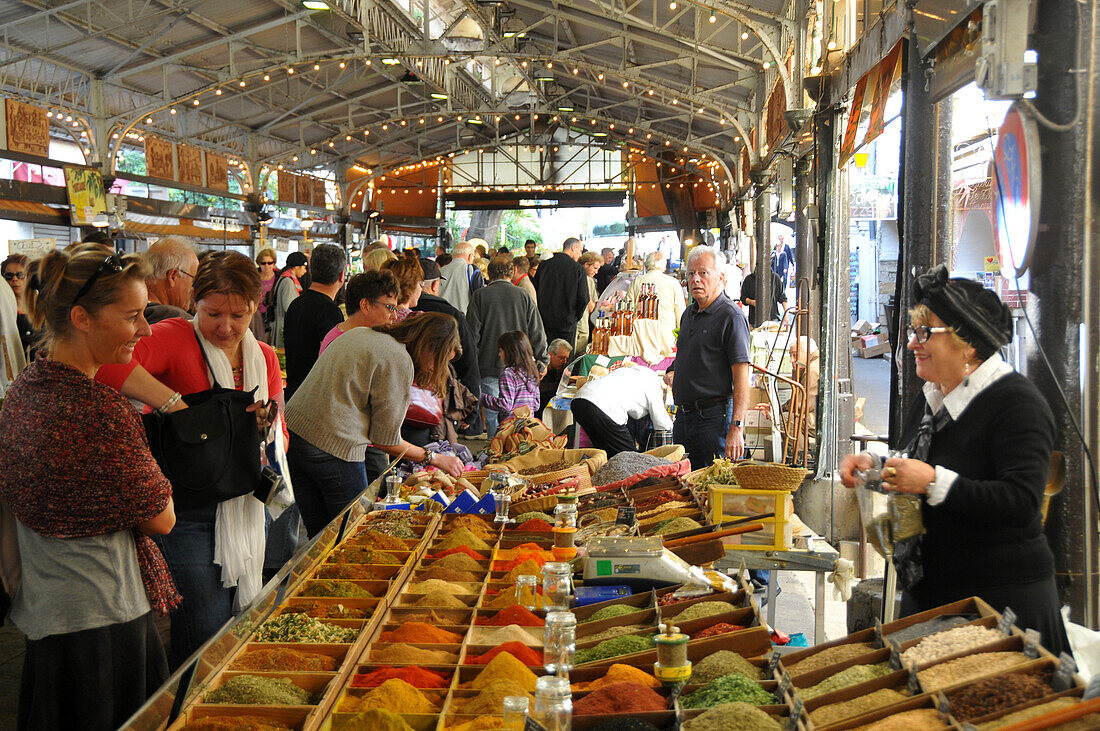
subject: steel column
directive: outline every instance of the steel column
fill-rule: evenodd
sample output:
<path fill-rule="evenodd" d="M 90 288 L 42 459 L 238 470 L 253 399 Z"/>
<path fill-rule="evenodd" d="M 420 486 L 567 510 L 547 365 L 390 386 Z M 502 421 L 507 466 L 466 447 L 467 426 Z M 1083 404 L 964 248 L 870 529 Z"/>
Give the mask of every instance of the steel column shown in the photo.
<path fill-rule="evenodd" d="M 771 301 L 773 297 L 770 258 L 771 248 L 770 237 L 771 195 L 765 177 L 762 173 L 754 177 L 755 196 L 754 201 L 755 207 L 754 216 L 755 220 L 756 256 L 754 271 L 756 275 L 756 294 L 755 318 L 751 325 L 758 326 L 770 318 L 771 308 Z"/>

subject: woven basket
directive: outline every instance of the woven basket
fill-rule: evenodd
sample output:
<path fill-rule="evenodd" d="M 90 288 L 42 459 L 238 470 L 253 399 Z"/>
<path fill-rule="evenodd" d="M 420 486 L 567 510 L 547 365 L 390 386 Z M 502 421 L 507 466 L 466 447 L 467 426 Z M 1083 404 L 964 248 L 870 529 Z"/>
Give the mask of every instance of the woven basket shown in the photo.
<path fill-rule="evenodd" d="M 509 516 L 521 515 L 528 512 L 538 512 L 549 513 L 557 504 L 558 495 L 548 495 L 511 504 L 509 508 Z"/>
<path fill-rule="evenodd" d="M 799 488 L 809 472 L 805 469 L 774 463 L 743 462 L 733 467 L 733 471 L 741 488 L 748 489 L 794 491 Z"/>

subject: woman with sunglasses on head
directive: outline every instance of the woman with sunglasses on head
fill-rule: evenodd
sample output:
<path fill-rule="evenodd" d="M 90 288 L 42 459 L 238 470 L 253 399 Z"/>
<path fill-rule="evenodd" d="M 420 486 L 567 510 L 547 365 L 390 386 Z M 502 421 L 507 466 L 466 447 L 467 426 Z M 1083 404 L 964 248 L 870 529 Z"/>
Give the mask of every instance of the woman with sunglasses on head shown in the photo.
<path fill-rule="evenodd" d="M 0 265 L 0 273 L 14 292 L 18 305 L 17 326 L 22 347 L 25 353 L 30 353 L 35 339 L 35 330 L 23 307 L 23 292 L 25 287 L 28 258 L 21 254 L 11 254 Z"/>
<path fill-rule="evenodd" d="M 129 363 L 136 345 L 150 332 L 145 319 L 147 266 L 140 257 L 108 255 L 97 245 L 77 245 L 67 252 L 52 252 L 28 266 L 24 303 L 32 322 L 44 332 L 42 351 L 22 372 L 7 395 L 0 419 L 0 494 L 14 518 L 21 563 L 21 582 L 15 593 L 10 620 L 28 636 L 18 714 L 19 729 L 114 729 L 124 722 L 167 677 L 169 671 L 151 610 L 167 613 L 180 599 L 160 551 L 149 536 L 171 532 L 175 519 L 170 485 L 152 456 L 138 415 L 117 391 L 93 380 L 99 366 Z"/>
<path fill-rule="evenodd" d="M 880 459 L 866 452 L 845 457 L 838 472 L 847 487 L 856 486 L 856 472 L 882 466 L 883 489 L 918 499 L 925 533 L 895 542 L 894 560 L 903 594 L 903 616 L 976 595 L 1000 611 L 1010 606 L 1018 616 L 1017 625 L 1041 632 L 1043 646 L 1055 654 L 1070 649 L 1059 610 L 1053 556 L 1044 536 L 1041 508 L 1055 432 L 1053 414 L 1035 386 L 1001 359 L 998 350 L 1011 341 L 1013 333 L 1011 313 L 995 294 L 974 281 L 950 277 L 942 265 L 916 278 L 908 341 L 919 377 L 926 381 L 921 397 L 912 405 L 897 444 L 909 457 L 892 457 L 880 465 Z"/>
<path fill-rule="evenodd" d="M 254 392 L 258 419 L 265 425 L 281 410 L 282 376 L 273 348 L 256 340 L 248 327 L 259 300 L 260 276 L 251 260 L 237 252 L 215 252 L 202 258 L 193 285 L 195 312 L 192 322 L 177 317 L 154 324 L 150 336 L 138 343 L 129 365 L 106 366 L 99 371 L 97 379 L 154 408 L 170 411 L 185 407 L 182 396 L 212 389 L 215 380 L 221 387 Z M 185 602 L 173 615 L 171 627 L 172 663 L 178 666 L 229 619 L 236 608 L 244 607 L 261 588 L 265 548 L 265 507 L 249 493 L 233 499 L 179 510 L 175 531 L 161 539 L 161 546 Z"/>
<path fill-rule="evenodd" d="M 289 465 L 298 505 L 309 536 L 316 535 L 385 470 L 387 455 L 437 467 L 456 477 L 463 472 L 463 462 L 455 457 L 433 453 L 402 438 L 401 429 L 410 401 L 411 388 L 414 383 L 441 398 L 446 391 L 449 361 L 460 347 L 457 323 L 453 317 L 440 313 L 419 313 L 400 323 L 350 329 L 329 344 L 287 405 L 287 423 L 290 430 Z"/>
<path fill-rule="evenodd" d="M 260 274 L 261 288 L 260 303 L 258 309 L 261 319 L 265 313 L 267 308 L 265 302 L 268 294 L 277 279 L 277 259 L 275 250 L 271 248 L 263 248 L 256 255 L 255 260 Z"/>

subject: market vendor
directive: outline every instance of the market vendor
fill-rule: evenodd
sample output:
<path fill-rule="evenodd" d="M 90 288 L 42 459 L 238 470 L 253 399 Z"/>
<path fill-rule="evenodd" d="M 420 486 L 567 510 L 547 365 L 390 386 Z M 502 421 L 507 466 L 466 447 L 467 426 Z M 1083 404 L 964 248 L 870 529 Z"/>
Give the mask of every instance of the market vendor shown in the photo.
<path fill-rule="evenodd" d="M 886 459 L 883 472 L 883 488 L 901 494 L 920 496 L 925 533 L 896 543 L 893 555 L 903 593 L 902 610 L 905 616 L 976 594 L 999 611 L 1011 607 L 1017 614 L 1019 626 L 1040 631 L 1043 646 L 1055 654 L 1069 649 L 1054 578 L 1054 559 L 1043 532 L 1041 509 L 1055 431 L 1052 412 L 1035 386 L 1001 359 L 998 350 L 1013 339 L 1011 311 L 993 293 L 974 281 L 950 277 L 942 264 L 916 279 L 907 348 L 914 354 L 917 375 L 927 382 L 910 410 L 896 446 L 904 448 L 910 457 Z M 845 457 L 838 470 L 847 487 L 856 485 L 854 472 L 874 467 L 879 458 L 866 452 Z"/>
<path fill-rule="evenodd" d="M 655 431 L 670 431 L 674 425 L 666 409 L 661 380 L 657 373 L 643 366 L 625 365 L 610 371 L 607 375 L 587 381 L 577 392 L 570 405 L 575 419 L 588 436 L 594 447 L 605 450 L 609 458 L 623 451 L 639 451 L 639 442 L 644 447 L 644 434 L 637 434 L 641 429 L 632 431 L 631 427 L 646 419 Z"/>

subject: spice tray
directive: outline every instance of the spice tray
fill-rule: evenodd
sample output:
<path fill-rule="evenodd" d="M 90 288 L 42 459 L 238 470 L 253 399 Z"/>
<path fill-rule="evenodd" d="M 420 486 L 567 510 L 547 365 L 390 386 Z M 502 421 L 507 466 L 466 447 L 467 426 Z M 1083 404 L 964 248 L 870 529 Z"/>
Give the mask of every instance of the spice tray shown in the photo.
<path fill-rule="evenodd" d="M 336 612 L 334 616 L 322 616 L 316 613 L 310 615 L 327 621 L 331 619 L 366 619 L 372 617 L 382 599 L 378 597 L 367 598 L 353 597 L 309 597 L 297 596 L 288 598 L 282 608 L 276 610 L 276 615 L 289 612 L 304 612 L 310 614 L 309 609 L 325 608 L 325 614 Z M 363 612 L 363 617 L 339 617 L 339 607 L 349 610 L 357 610 Z"/>
<path fill-rule="evenodd" d="M 230 670 L 225 670 L 207 689 L 206 694 L 222 687 L 226 682 L 235 677 L 249 675 L 275 679 L 285 678 L 290 680 L 293 684 L 313 694 L 319 699 L 328 689 L 330 685 L 338 676 L 338 672 L 298 672 Z M 220 705 L 234 707 L 240 707 L 246 704 L 216 703 L 206 702 L 204 693 L 204 699 L 200 702 L 204 705 Z M 313 706 L 318 704 L 292 704 L 294 705 Z"/>
<path fill-rule="evenodd" d="M 336 703 L 333 707 L 336 716 L 355 713 L 357 709 L 353 705 L 360 702 L 362 698 L 374 689 L 370 688 L 362 688 L 346 687 L 338 697 Z M 430 714 L 418 714 L 412 713 L 408 715 L 430 715 L 435 719 L 442 711 L 447 695 L 447 689 L 420 690 L 420 692 L 436 707 Z M 334 726 L 338 728 L 342 719 L 338 718 Z"/>
<path fill-rule="evenodd" d="M 626 718 L 634 719 L 651 724 L 659 729 L 670 728 L 675 724 L 676 713 L 672 710 L 659 712 L 638 712 L 619 714 L 600 714 L 573 716 L 571 726 L 574 731 L 586 731 L 597 728 L 605 724 L 615 721 L 620 721 Z"/>
<path fill-rule="evenodd" d="M 999 620 L 1003 616 L 983 600 L 978 597 L 970 597 L 958 601 L 908 616 L 886 624 L 882 625 L 882 634 L 887 640 L 893 634 L 917 624 L 938 618 L 953 615 L 974 615 L 974 620 L 992 616 Z"/>
<path fill-rule="evenodd" d="M 1020 712 L 1033 707 L 1040 706 L 1060 698 L 1081 698 L 1085 689 L 1079 686 L 1064 691 L 1026 702 L 1006 709 L 969 720 L 968 723 L 976 726 L 994 721 L 1009 715 Z"/>
<path fill-rule="evenodd" d="M 653 607 L 605 619 L 592 622 L 582 620 L 578 618 L 578 623 L 576 629 L 576 640 L 579 646 L 587 641 L 592 635 L 596 635 L 612 628 L 635 625 L 641 625 L 655 632 L 658 622 L 658 610 Z"/>
<path fill-rule="evenodd" d="M 848 688 L 861 689 L 886 677 L 893 678 L 891 683 L 884 686 L 879 685 L 872 689 L 904 685 L 908 677 L 908 670 L 898 668 L 885 676 L 880 676 L 869 680 L 830 691 L 814 698 L 807 698 L 803 691 L 809 689 L 851 667 L 889 663 L 891 652 L 888 648 L 881 648 L 865 654 L 797 676 L 792 678 L 790 691 L 792 700 L 798 696 L 808 705 L 812 700 L 825 699 L 820 705 L 825 705 L 832 701 L 832 695 Z"/>
<path fill-rule="evenodd" d="M 960 718 L 958 712 L 963 710 L 957 707 L 957 699 L 959 694 L 979 681 L 974 681 L 955 688 L 943 694 L 951 704 L 952 717 L 959 723 L 966 722 L 976 725 L 984 722 L 989 717 L 1004 715 L 1018 710 L 1024 703 L 1014 704 L 996 713 L 989 713 L 979 716 Z M 1009 671 L 998 675 L 1004 675 L 1016 672 L 1027 675 L 1036 675 L 1049 684 L 1058 666 L 1057 662 L 1045 659 L 1023 671 Z M 1034 701 L 1036 705 L 1064 696 L 1080 696 L 1084 691 L 1084 685 L 1079 677 L 1074 676 L 1072 680 L 1074 686 L 1061 692 L 1052 692 Z M 1024 701 L 1031 705 L 1032 701 Z"/>
<path fill-rule="evenodd" d="M 1037 648 L 1039 652 L 1039 659 L 1028 658 L 1024 653 L 1025 642 L 1023 637 L 1016 635 L 988 645 L 980 650 L 950 659 L 945 658 L 922 668 L 916 673 L 923 692 L 947 691 L 983 678 L 1008 672 L 1026 672 L 1041 666 L 1053 659 L 1053 655 L 1041 648 Z M 1020 654 L 1018 663 L 1009 667 L 994 669 L 977 670 L 971 675 L 957 679 L 937 679 L 946 664 L 963 658 L 991 652 L 1008 652 Z"/>
<path fill-rule="evenodd" d="M 398 644 L 423 650 L 442 651 L 452 654 L 457 662 L 461 648 L 460 644 L 403 643 L 376 642 L 367 646 L 359 658 L 361 662 L 389 664 L 395 666 L 421 664 L 416 662 L 405 663 L 387 660 L 380 660 L 376 653 L 380 653 Z"/>
<path fill-rule="evenodd" d="M 445 607 L 441 605 L 435 605 L 423 604 L 417 603 L 426 595 L 403 593 L 398 599 L 394 607 L 405 608 L 418 608 L 426 610 L 450 608 L 457 608 L 455 607 Z M 451 596 L 460 601 L 466 606 L 472 608 L 478 601 L 480 594 L 456 594 Z"/>
<path fill-rule="evenodd" d="M 473 616 L 473 609 L 431 609 L 419 607 L 391 607 L 383 620 L 384 625 L 398 625 L 418 616 L 422 616 L 432 613 L 444 620 L 441 625 L 460 627 L 467 627 L 471 624 Z"/>
<path fill-rule="evenodd" d="M 475 669 L 484 668 L 485 664 L 477 664 L 469 662 L 468 658 L 472 656 L 477 656 L 482 655 L 494 649 L 498 645 L 482 644 L 470 642 L 462 646 L 462 651 L 457 664 L 462 667 Z M 539 644 L 530 647 L 540 658 L 539 663 L 534 665 L 528 665 L 529 668 L 536 669 L 536 674 L 541 674 L 543 666 L 541 661 L 542 655 L 542 646 L 541 639 Z"/>
<path fill-rule="evenodd" d="M 771 648 L 770 634 L 764 627 L 753 627 L 742 631 L 689 641 L 687 645 L 688 659 L 694 663 L 719 650 L 730 650 L 739 654 L 748 659 L 761 656 Z M 652 665 L 657 659 L 656 649 L 651 649 L 646 651 L 613 657 L 578 665 L 578 669 L 583 668 L 605 668 L 616 663 L 625 663 L 641 667 L 645 664 Z"/>
<path fill-rule="evenodd" d="M 317 707 L 244 705 L 233 706 L 221 705 L 199 705 L 192 706 L 186 710 L 169 726 L 167 731 L 180 731 L 193 721 L 206 718 L 220 718 L 246 716 L 260 717 L 280 722 L 297 731 L 305 728 L 307 721 L 318 723 L 322 722 Z"/>
<path fill-rule="evenodd" d="M 387 581 L 367 580 L 350 580 L 328 579 L 319 580 L 307 579 L 297 586 L 292 596 L 296 598 L 309 598 L 313 599 L 322 598 L 377 598 L 385 594 L 391 586 L 391 582 Z M 354 585 L 370 593 L 370 597 L 358 597 L 354 596 L 344 597 L 327 594 L 308 594 L 312 590 L 322 589 L 326 584 L 339 588 L 349 588 Z"/>
<path fill-rule="evenodd" d="M 635 607 L 639 612 L 655 608 L 655 593 L 647 591 L 620 598 L 618 598 L 574 608 L 573 612 L 578 620 L 578 633 L 584 625 L 586 619 L 602 609 L 614 605 L 619 605 Z"/>
<path fill-rule="evenodd" d="M 366 675 L 372 672 L 388 667 L 395 667 L 391 664 L 366 663 L 362 663 L 355 666 L 349 681 L 349 688 L 360 688 L 354 684 L 357 676 Z M 417 664 L 417 667 L 423 668 L 438 673 L 447 677 L 448 681 L 448 687 L 450 687 L 456 669 L 453 664 Z M 446 689 L 434 688 L 420 688 L 422 690 L 430 690 L 437 691 Z M 416 684 L 412 685 L 419 688 Z"/>
<path fill-rule="evenodd" d="M 336 661 L 334 673 L 339 671 L 347 657 L 351 644 L 335 644 L 279 643 L 270 643 L 248 642 L 241 649 L 226 666 L 226 672 L 243 672 L 247 673 L 274 672 L 290 677 L 300 672 L 291 668 L 256 671 L 235 667 L 236 662 L 252 651 L 278 649 L 295 650 L 332 657 Z"/>
<path fill-rule="evenodd" d="M 921 711 L 920 718 L 908 718 L 904 726 L 899 724 L 891 727 L 908 731 L 938 731 L 958 728 L 947 714 L 940 713 L 937 707 L 937 699 L 934 695 L 923 694 L 898 704 L 855 717 L 850 718 L 828 727 L 829 731 L 848 731 L 861 728 L 869 724 L 906 713 Z M 815 728 L 803 722 L 802 729 Z"/>
<path fill-rule="evenodd" d="M 786 728 L 790 710 L 786 705 L 780 704 L 754 706 L 758 709 L 766 713 L 770 716 L 779 724 L 780 728 Z M 708 709 L 682 709 L 682 717 L 684 721 L 691 720 L 705 713 Z"/>
<path fill-rule="evenodd" d="M 381 550 L 380 548 L 378 552 L 389 554 L 399 561 L 398 567 L 408 564 L 413 555 L 413 551 Z M 348 547 L 346 546 L 338 546 L 335 551 L 326 558 L 324 563 L 328 564 L 341 563 L 357 563 L 350 561 L 342 561 L 339 549 Z M 365 564 L 372 566 L 392 566 L 396 564 Z"/>
<path fill-rule="evenodd" d="M 392 581 L 403 569 L 403 565 L 337 563 L 323 563 L 305 577 L 309 580 L 328 579 L 382 581 Z"/>
<path fill-rule="evenodd" d="M 480 595 L 483 582 L 448 582 L 456 585 L 462 588 L 463 592 L 455 595 L 460 597 L 465 596 L 478 596 Z M 419 596 L 428 593 L 419 585 L 428 580 L 423 579 L 417 580 L 414 575 L 409 581 L 402 592 L 402 596 Z"/>

